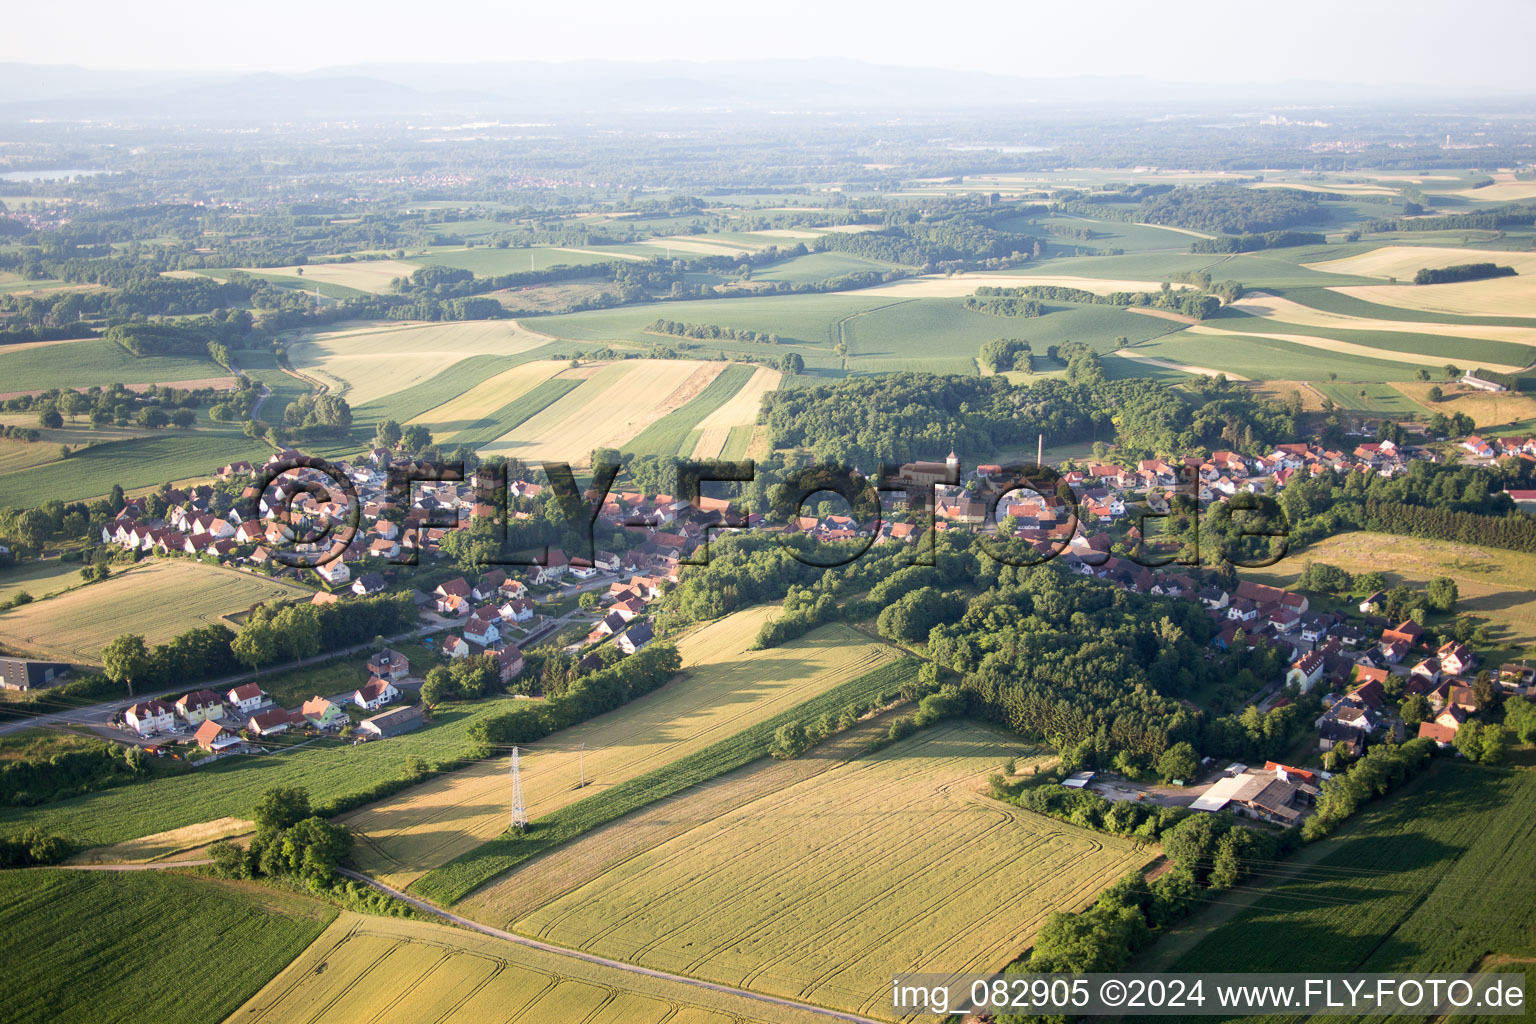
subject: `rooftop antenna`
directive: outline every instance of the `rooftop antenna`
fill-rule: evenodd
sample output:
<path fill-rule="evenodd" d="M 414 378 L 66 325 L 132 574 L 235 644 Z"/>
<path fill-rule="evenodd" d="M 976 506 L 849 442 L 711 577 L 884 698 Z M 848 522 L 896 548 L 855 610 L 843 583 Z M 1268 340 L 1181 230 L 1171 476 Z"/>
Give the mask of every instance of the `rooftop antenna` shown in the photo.
<path fill-rule="evenodd" d="M 514 746 L 511 755 L 510 769 L 512 781 L 511 827 L 521 832 L 526 830 L 528 821 L 522 786 L 520 771 L 520 749 Z"/>

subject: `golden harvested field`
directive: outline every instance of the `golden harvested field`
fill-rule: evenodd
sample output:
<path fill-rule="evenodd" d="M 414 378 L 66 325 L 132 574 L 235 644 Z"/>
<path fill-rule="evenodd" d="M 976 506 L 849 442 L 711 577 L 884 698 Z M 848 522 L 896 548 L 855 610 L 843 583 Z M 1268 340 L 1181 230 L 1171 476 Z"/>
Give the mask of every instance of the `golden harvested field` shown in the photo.
<path fill-rule="evenodd" d="M 566 364 L 550 360 L 538 360 L 510 368 L 495 375 L 439 406 L 409 420 L 408 424 L 426 424 L 435 431 L 451 432 L 463 428 L 496 411 L 549 378 L 571 372 Z"/>
<path fill-rule="evenodd" d="M 1398 351 L 1316 336 L 1269 332 L 1248 332 L 1218 328 L 1203 323 L 1188 327 L 1183 331 L 1159 340 L 1175 340 L 1186 334 L 1216 336 L 1243 337 L 1251 336 L 1283 341 L 1336 353 L 1421 366 L 1440 368 L 1445 365 L 1445 358 Z M 1517 372 L 1521 367 L 1479 361 L 1478 365 L 1488 369 L 1505 372 Z"/>
<path fill-rule="evenodd" d="M 481 449 L 481 455 L 503 455 L 524 460 L 552 460 L 585 465 L 595 447 L 617 447 L 639 434 L 650 424 L 678 408 L 702 391 L 728 364 L 719 362 L 644 359 L 622 361 L 605 366 L 581 385 L 504 436 Z"/>
<path fill-rule="evenodd" d="M 1355 256 L 1303 265 L 1311 269 L 1343 275 L 1388 278 L 1410 281 L 1420 268 L 1439 269 L 1456 265 L 1491 262 L 1501 266 L 1511 266 L 1521 275 L 1536 273 L 1536 252 L 1521 252 L 1413 245 L 1393 245 L 1379 248 Z"/>
<path fill-rule="evenodd" d="M 1439 384 L 1444 398 L 1438 403 L 1429 400 L 1427 391 L 1436 384 L 1420 382 L 1396 382 L 1391 385 L 1429 410 L 1443 412 L 1448 416 L 1461 412 L 1472 417 L 1477 428 L 1515 423 L 1536 418 L 1536 396 L 1525 393 L 1506 392 L 1494 393 L 1479 391 L 1452 382 Z"/>
<path fill-rule="evenodd" d="M 522 328 L 513 320 L 419 324 L 376 324 L 313 334 L 289 343 L 288 354 L 295 369 L 324 383 L 355 407 L 400 391 L 432 377 L 465 358 L 476 355 L 515 355 L 541 346 L 548 338 Z"/>
<path fill-rule="evenodd" d="M 517 922 L 520 933 L 628 962 L 863 1014 L 885 1016 L 891 976 L 898 972 L 985 972 L 1000 969 L 1027 948 L 1044 918 L 1053 911 L 1079 909 L 1127 870 L 1150 863 L 1156 852 L 1127 840 L 1086 832 L 982 797 L 985 779 L 1011 757 L 1029 753 L 1020 739 L 972 722 L 951 721 L 739 807 L 622 864 Z"/>
<path fill-rule="evenodd" d="M 1536 318 L 1536 273 L 1495 279 L 1422 286 L 1408 284 L 1388 285 L 1339 286 L 1332 290 L 1366 301 L 1420 311 L 1477 316 L 1504 316 Z"/>
<path fill-rule="evenodd" d="M 392 260 L 377 260 L 348 263 L 310 264 L 302 267 L 246 269 L 245 272 L 265 276 L 289 277 L 298 282 L 315 282 L 337 285 L 380 294 L 389 292 L 394 278 L 409 277 L 421 264 Z"/>
<path fill-rule="evenodd" d="M 1506 175 L 1499 175 L 1506 180 L 1496 180 L 1494 184 L 1482 187 L 1459 190 L 1456 194 L 1474 200 L 1493 203 L 1503 203 L 1520 201 L 1536 198 L 1536 182 L 1513 180 Z"/>
<path fill-rule="evenodd" d="M 745 804 L 775 794 L 861 756 L 871 741 L 887 733 L 891 721 L 905 708 L 870 717 L 816 745 L 799 758 L 784 760 L 762 758 L 737 770 L 664 799 L 589 832 L 517 868 L 453 906 L 456 913 L 505 929 L 540 907 L 600 877 L 606 871 Z"/>
<path fill-rule="evenodd" d="M 604 787 L 610 787 L 677 760 L 867 672 L 895 656 L 894 650 L 840 624 L 822 627 L 793 642 L 765 651 L 746 650 L 774 609 L 765 607 L 740 611 L 690 633 L 679 645 L 685 670 L 678 680 L 617 710 L 541 740 L 524 750 L 522 773 L 529 819 L 546 815 Z M 507 761 L 497 758 L 448 774 L 341 818 L 359 839 L 353 856 L 360 869 L 398 888 L 503 832 L 508 824 L 509 789 Z M 588 786 L 580 788 L 583 760 Z"/>
<path fill-rule="evenodd" d="M 1248 185 L 1254 189 L 1288 189 L 1306 192 L 1325 193 L 1381 195 L 1395 196 L 1399 194 L 1397 190 L 1381 186 L 1358 183 L 1301 183 L 1277 181 L 1266 181 Z"/>
<path fill-rule="evenodd" d="M 1498 628 L 1494 639 L 1500 646 L 1515 648 L 1536 646 L 1536 555 L 1457 543 L 1366 532 L 1349 532 L 1309 545 L 1264 572 L 1244 571 L 1243 576 L 1280 585 L 1288 584 L 1304 571 L 1308 560 L 1329 564 L 1353 573 L 1382 570 L 1393 584 L 1420 585 L 1443 575 L 1456 579 L 1460 595 L 1456 610 L 1487 619 Z"/>
<path fill-rule="evenodd" d="M 229 1019 L 250 1024 L 423 1024 L 430 1021 L 484 1022 L 622 1024 L 811 1024 L 826 1019 L 812 1013 L 631 972 L 449 926 L 344 912 L 295 960 Z"/>
<path fill-rule="evenodd" d="M 1120 291 L 1140 291 L 1159 292 L 1162 282 L 1092 278 L 1064 275 L 1026 275 L 974 272 L 945 276 L 937 275 L 909 278 L 869 288 L 856 289 L 858 295 L 871 295 L 881 298 L 941 298 L 971 296 L 979 286 L 1016 288 L 1034 285 L 1079 289 L 1102 295 Z M 1192 287 L 1186 284 L 1172 284 L 1173 289 Z"/>
<path fill-rule="evenodd" d="M 674 253 L 688 253 L 704 255 L 724 255 L 731 256 L 766 247 L 770 242 L 765 239 L 761 244 L 750 244 L 733 241 L 709 241 L 707 236 L 664 236 L 641 240 L 638 244 L 656 248 L 662 250 L 662 254 L 669 250 Z"/>
<path fill-rule="evenodd" d="M 1343 330 L 1364 330 L 1504 341 L 1517 344 L 1536 345 L 1536 327 L 1459 325 L 1359 317 L 1326 311 L 1303 305 L 1294 301 L 1262 292 L 1250 292 L 1231 305 L 1232 309 L 1278 322 Z"/>
<path fill-rule="evenodd" d="M 764 395 L 778 389 L 782 376 L 780 371 L 764 367 L 756 369 L 744 387 L 716 410 L 700 421 L 697 428 L 702 432 L 691 456 L 696 459 L 718 458 L 727 443 L 732 428 L 742 426 L 750 426 L 756 423 Z"/>
<path fill-rule="evenodd" d="M 1233 372 L 1186 364 L 1137 352 L 1128 348 L 1111 350 L 1108 355 L 1124 358 L 1166 369 L 1212 377 L 1225 375 L 1228 380 L 1237 381 L 1246 381 L 1251 379 Z"/>
<path fill-rule="evenodd" d="M 276 597 L 309 598 L 313 591 L 253 574 L 185 560 L 151 560 L 114 574 L 112 578 L 0 614 L 0 643 L 33 654 L 81 664 L 100 664 L 101 649 L 121 633 L 140 633 L 151 647 L 195 627 L 225 621 L 223 617 Z M 144 600 L 151 593 L 156 600 Z"/>

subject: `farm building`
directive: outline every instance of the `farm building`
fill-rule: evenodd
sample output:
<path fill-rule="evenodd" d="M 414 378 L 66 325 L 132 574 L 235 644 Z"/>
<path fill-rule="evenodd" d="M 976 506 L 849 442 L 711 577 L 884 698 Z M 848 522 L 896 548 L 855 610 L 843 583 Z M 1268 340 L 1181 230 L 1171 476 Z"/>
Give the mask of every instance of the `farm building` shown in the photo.
<path fill-rule="evenodd" d="M 2 658 L 0 662 L 0 689 L 6 689 L 23 691 L 52 685 L 68 674 L 69 666 L 63 663 L 11 658 Z"/>
<path fill-rule="evenodd" d="M 359 732 L 370 738 L 389 738 L 420 727 L 424 722 L 421 710 L 416 707 L 400 707 L 364 720 L 359 727 Z"/>
<path fill-rule="evenodd" d="M 1287 825 L 1297 824 L 1303 816 L 1305 808 L 1315 802 L 1319 790 L 1308 782 L 1292 781 L 1288 769 L 1278 766 L 1272 770 L 1253 770 L 1218 780 L 1190 806 L 1195 810 L 1216 813 L 1232 805 L 1236 814 L 1264 821 Z"/>

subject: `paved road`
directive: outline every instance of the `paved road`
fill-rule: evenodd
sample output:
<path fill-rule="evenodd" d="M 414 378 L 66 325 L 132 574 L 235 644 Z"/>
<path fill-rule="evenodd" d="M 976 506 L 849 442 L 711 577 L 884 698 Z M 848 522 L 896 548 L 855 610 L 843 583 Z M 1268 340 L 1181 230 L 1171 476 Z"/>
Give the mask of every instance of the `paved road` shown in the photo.
<path fill-rule="evenodd" d="M 632 964 L 572 950 L 514 934 L 461 917 L 387 886 L 363 874 L 347 869 L 339 869 L 339 873 L 369 885 L 420 910 L 467 929 L 523 946 L 612 968 L 631 973 L 798 1010 L 856 1024 L 882 1024 L 870 1018 L 752 991 L 642 967 Z"/>

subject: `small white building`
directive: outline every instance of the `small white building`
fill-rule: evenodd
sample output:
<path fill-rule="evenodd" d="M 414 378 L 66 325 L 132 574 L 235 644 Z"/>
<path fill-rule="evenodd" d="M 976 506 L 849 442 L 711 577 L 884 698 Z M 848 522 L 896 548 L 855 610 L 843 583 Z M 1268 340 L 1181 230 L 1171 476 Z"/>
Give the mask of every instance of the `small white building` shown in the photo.
<path fill-rule="evenodd" d="M 142 737 L 172 730 L 175 719 L 174 710 L 171 705 L 157 700 L 151 700 L 133 704 L 124 713 L 125 722 Z"/>

